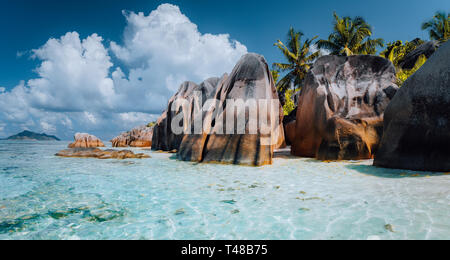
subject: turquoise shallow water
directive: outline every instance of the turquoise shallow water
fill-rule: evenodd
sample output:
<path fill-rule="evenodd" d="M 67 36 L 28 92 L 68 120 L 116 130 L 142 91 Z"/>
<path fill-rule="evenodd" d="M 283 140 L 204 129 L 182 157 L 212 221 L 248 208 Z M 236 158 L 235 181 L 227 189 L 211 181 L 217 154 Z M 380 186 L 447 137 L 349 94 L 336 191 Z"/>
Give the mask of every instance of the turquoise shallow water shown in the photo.
<path fill-rule="evenodd" d="M 450 239 L 450 175 L 384 169 L 372 167 L 370 161 L 355 162 L 325 163 L 309 159 L 276 158 L 274 165 L 258 168 L 222 165 L 203 165 L 173 160 L 173 155 L 143 151 L 151 155 L 152 159 L 119 161 L 109 160 L 58 158 L 53 155 L 67 146 L 66 142 L 20 142 L 0 141 L 0 239 Z"/>

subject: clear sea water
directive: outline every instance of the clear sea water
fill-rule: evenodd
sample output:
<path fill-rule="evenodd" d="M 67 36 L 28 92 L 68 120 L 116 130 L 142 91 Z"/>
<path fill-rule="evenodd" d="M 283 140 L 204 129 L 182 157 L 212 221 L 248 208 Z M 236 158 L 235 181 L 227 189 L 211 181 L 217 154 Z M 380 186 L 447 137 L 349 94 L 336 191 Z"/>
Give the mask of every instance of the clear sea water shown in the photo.
<path fill-rule="evenodd" d="M 53 155 L 67 146 L 67 142 L 26 142 L 0 141 L 0 239 L 251 239 L 450 239 L 450 175 L 443 173 L 430 173 L 382 169 L 371 166 L 372 161 L 325 163 L 310 159 L 279 156 L 272 165 L 259 168 L 226 165 L 196 164 L 174 160 L 173 155 L 138 149 L 133 150 L 150 154 L 153 158 L 140 160 L 110 160 L 59 158 Z"/>

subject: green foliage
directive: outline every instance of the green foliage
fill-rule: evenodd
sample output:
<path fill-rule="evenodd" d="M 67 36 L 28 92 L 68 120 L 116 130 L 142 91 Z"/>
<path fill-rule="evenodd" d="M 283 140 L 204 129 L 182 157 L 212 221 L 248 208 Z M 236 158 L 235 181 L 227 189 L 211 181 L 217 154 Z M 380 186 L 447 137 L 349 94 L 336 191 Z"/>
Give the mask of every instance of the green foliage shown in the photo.
<path fill-rule="evenodd" d="M 406 70 L 398 69 L 397 76 L 397 84 L 398 86 L 402 86 L 404 82 L 418 70 L 422 67 L 427 60 L 426 56 L 425 55 L 421 55 L 418 59 L 414 67 L 410 70 Z"/>
<path fill-rule="evenodd" d="M 152 122 L 151 122 L 146 126 L 149 127 L 154 127 L 156 125 L 156 121 Z"/>
<path fill-rule="evenodd" d="M 403 45 L 403 42 L 399 40 L 394 42 L 388 43 L 386 49 L 380 53 L 380 57 L 381 56 L 389 60 L 397 67 L 407 54 L 414 50 L 420 45 L 424 43 L 424 41 L 418 38 L 417 38 L 410 42 L 406 41 Z"/>
<path fill-rule="evenodd" d="M 316 45 L 321 49 L 325 49 L 330 51 L 332 55 L 339 55 L 348 56 L 362 54 L 374 54 L 377 52 L 376 47 L 384 47 L 384 40 L 380 38 L 376 39 L 371 39 L 372 33 L 372 27 L 361 17 L 357 17 L 353 18 L 347 17 L 340 18 L 335 11 L 334 16 L 333 32 L 330 35 L 327 40 L 319 40 Z"/>
<path fill-rule="evenodd" d="M 303 33 L 299 31 L 296 31 L 291 27 L 288 33 L 286 45 L 279 40 L 274 44 L 283 54 L 286 60 L 286 63 L 274 63 L 273 66 L 277 71 L 286 72 L 288 73 L 277 83 L 278 90 L 283 92 L 291 88 L 292 82 L 295 87 L 299 87 L 302 83 L 313 62 L 319 55 L 318 51 L 312 53 L 310 49 L 312 43 L 317 37 L 311 39 L 307 39 L 302 42 Z"/>
<path fill-rule="evenodd" d="M 279 76 L 279 71 L 277 70 L 271 70 L 271 73 L 274 80 L 274 82 L 277 88 L 277 91 L 282 92 L 283 92 L 285 101 L 285 104 L 283 105 L 284 115 L 289 115 L 295 108 L 295 104 L 293 98 L 293 94 L 294 96 L 296 90 L 291 89 L 283 90 L 283 88 L 279 86 L 278 82 Z"/>
<path fill-rule="evenodd" d="M 431 40 L 436 40 L 442 43 L 447 41 L 450 37 L 450 14 L 446 14 L 445 12 L 436 12 L 435 16 L 430 20 L 422 24 L 422 30 L 427 30 L 429 31 L 429 35 Z"/>
<path fill-rule="evenodd" d="M 406 55 L 417 48 L 420 45 L 424 43 L 424 41 L 418 38 L 410 42 L 406 41 L 403 45 L 403 41 L 396 41 L 388 44 L 386 49 L 379 55 L 390 60 L 396 68 L 397 72 L 397 85 L 400 86 L 413 74 L 425 63 L 427 59 L 425 55 L 420 56 L 415 65 L 413 69 L 407 70 L 403 70 L 399 65 Z"/>
<path fill-rule="evenodd" d="M 290 89 L 285 92 L 285 94 L 286 102 L 284 106 L 283 105 L 284 115 L 288 116 L 286 115 L 288 115 L 295 109 L 295 105 L 293 97 L 295 93 L 295 90 L 291 89 Z"/>

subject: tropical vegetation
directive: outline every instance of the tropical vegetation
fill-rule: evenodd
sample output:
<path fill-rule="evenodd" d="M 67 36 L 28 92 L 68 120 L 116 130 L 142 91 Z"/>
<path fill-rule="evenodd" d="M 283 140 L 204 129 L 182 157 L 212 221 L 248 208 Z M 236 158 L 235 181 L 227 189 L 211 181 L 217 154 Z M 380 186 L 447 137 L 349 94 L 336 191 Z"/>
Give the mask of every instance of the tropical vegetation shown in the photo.
<path fill-rule="evenodd" d="M 373 31 L 371 26 L 361 17 L 356 17 L 352 18 L 348 16 L 340 17 L 334 12 L 333 30 L 327 39 L 321 39 L 314 43 L 318 36 L 302 41 L 303 33 L 292 28 L 289 29 L 286 43 L 282 43 L 279 39 L 275 45 L 282 53 L 285 59 L 285 63 L 274 63 L 272 74 L 283 104 L 285 114 L 288 114 L 296 108 L 293 100 L 295 93 L 301 89 L 304 80 L 313 63 L 321 54 L 320 50 L 326 51 L 333 55 L 345 56 L 360 55 L 375 55 L 378 49 L 384 47 L 384 40 L 380 38 L 373 39 Z M 397 69 L 397 84 L 400 86 L 426 62 L 427 58 L 425 55 L 421 55 L 417 60 L 414 67 L 408 70 L 402 68 L 400 64 L 408 54 L 415 50 L 419 46 L 426 42 L 418 38 L 411 41 L 403 41 L 399 40 L 388 43 L 385 49 L 380 52 L 379 55 L 391 61 Z M 422 30 L 428 30 L 430 40 L 435 40 L 442 44 L 450 39 L 450 14 L 443 12 L 436 12 L 432 19 L 422 24 Z M 313 48 L 314 45 L 318 49 Z"/>
<path fill-rule="evenodd" d="M 320 49 L 324 49 L 330 51 L 332 55 L 339 55 L 348 56 L 360 54 L 375 54 L 377 51 L 377 47 L 384 47 L 384 40 L 380 38 L 375 39 L 371 39 L 372 33 L 372 27 L 361 17 L 352 18 L 347 16 L 342 18 L 335 13 L 334 14 L 333 32 L 329 36 L 327 40 L 318 40 L 317 45 Z"/>
<path fill-rule="evenodd" d="M 402 86 L 405 81 L 411 76 L 419 69 L 424 65 L 427 60 L 427 59 L 425 55 L 421 55 L 417 60 L 413 68 L 408 70 L 397 68 L 397 82 L 396 82 L 398 86 Z"/>
<path fill-rule="evenodd" d="M 401 86 L 407 78 L 413 74 L 425 63 L 427 59 L 425 55 L 421 55 L 416 62 L 415 66 L 411 69 L 407 70 L 403 69 L 400 64 L 404 60 L 405 56 L 414 50 L 419 46 L 425 42 L 418 38 L 417 38 L 410 42 L 406 41 L 404 43 L 399 40 L 388 44 L 386 49 L 380 53 L 380 57 L 381 56 L 389 60 L 393 63 L 396 68 L 397 72 L 397 85 Z"/>
<path fill-rule="evenodd" d="M 422 30 L 428 30 L 430 39 L 433 40 L 439 41 L 441 43 L 445 42 L 450 39 L 450 14 L 446 14 L 445 12 L 436 12 L 435 16 L 430 20 L 422 24 Z"/>
<path fill-rule="evenodd" d="M 319 51 L 311 52 L 312 43 L 318 36 L 302 41 L 303 33 L 299 31 L 295 31 L 295 29 L 291 27 L 288 32 L 286 44 L 285 44 L 279 40 L 274 44 L 282 53 L 285 59 L 285 63 L 274 63 L 273 67 L 278 71 L 287 73 L 277 84 L 279 91 L 284 92 L 292 87 L 297 88 L 301 85 L 309 70 L 315 60 L 319 55 Z"/>
<path fill-rule="evenodd" d="M 394 42 L 388 43 L 386 49 L 380 53 L 380 57 L 381 56 L 391 61 L 395 66 L 399 66 L 399 64 L 405 57 L 408 54 L 419 46 L 424 43 L 424 41 L 418 38 L 417 38 L 410 42 L 406 41 L 404 43 L 400 40 Z"/>

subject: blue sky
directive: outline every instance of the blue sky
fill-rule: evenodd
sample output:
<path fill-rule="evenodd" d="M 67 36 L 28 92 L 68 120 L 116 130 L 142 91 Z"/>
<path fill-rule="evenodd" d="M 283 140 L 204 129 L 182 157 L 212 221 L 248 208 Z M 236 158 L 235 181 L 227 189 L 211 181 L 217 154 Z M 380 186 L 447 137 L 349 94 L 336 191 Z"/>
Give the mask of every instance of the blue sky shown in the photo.
<path fill-rule="evenodd" d="M 278 39 L 284 39 L 288 28 L 292 26 L 304 32 L 307 37 L 319 36 L 326 37 L 331 30 L 332 12 L 336 11 L 339 15 L 362 16 L 374 27 L 374 36 L 383 38 L 388 41 L 397 40 L 409 40 L 416 37 L 429 38 L 420 28 L 421 23 L 432 16 L 436 10 L 450 11 L 450 0 L 429 0 L 425 2 L 418 0 L 394 0 L 363 1 L 357 0 L 337 1 L 333 0 L 311 1 L 293 0 L 289 1 L 233 0 L 222 1 L 208 0 L 160 1 L 148 0 L 92 0 L 88 1 L 72 0 L 13 0 L 1 0 L 0 17 L 0 35 L 4 36 L 0 44 L 0 85 L 10 89 L 20 82 L 34 76 L 33 70 L 38 62 L 29 59 L 27 55 L 18 58 L 16 54 L 40 47 L 51 37 L 58 37 L 69 31 L 78 31 L 82 37 L 96 32 L 107 40 L 120 42 L 125 24 L 121 11 L 126 10 L 148 13 L 162 3 L 172 3 L 178 5 L 183 13 L 199 26 L 199 30 L 204 33 L 229 33 L 231 37 L 246 45 L 249 51 L 263 54 L 270 63 L 282 58 L 272 44 Z"/>
<path fill-rule="evenodd" d="M 0 105 L 9 109 L 0 112 L 0 138 L 24 129 L 53 133 L 68 139 L 76 131 L 87 131 L 109 138 L 131 126 L 155 119 L 167 100 L 182 80 L 192 80 L 199 83 L 204 77 L 218 76 L 230 69 L 240 56 L 247 51 L 263 54 L 270 64 L 283 59 L 274 45 L 277 39 L 283 40 L 290 25 L 301 31 L 309 38 L 317 35 L 325 39 L 331 30 L 333 10 L 341 16 L 362 16 L 373 26 L 374 36 L 383 38 L 387 41 L 413 39 L 417 37 L 428 39 L 428 34 L 420 29 L 421 24 L 439 10 L 450 12 L 450 0 L 407 1 L 393 0 L 363 1 L 350 0 L 344 1 L 325 0 L 319 1 L 285 1 L 229 0 L 225 1 L 201 0 L 168 1 L 138 0 L 63 0 L 0 0 L 0 84 Z M 190 61 L 180 66 L 185 38 L 189 39 L 187 50 L 196 50 L 189 55 Z M 166 24 L 160 24 L 161 19 L 180 21 L 187 25 L 175 29 Z M 164 34 L 168 27 L 173 29 L 172 36 L 180 42 L 174 45 Z M 164 46 L 157 46 L 158 41 L 175 49 L 173 53 L 165 52 Z M 98 53 L 94 60 L 84 56 L 84 53 Z M 173 4 L 154 12 L 163 2 Z M 85 76 L 72 76 L 72 70 Z M 101 96 L 103 101 L 92 99 L 96 95 Z M 109 124 L 122 119 L 124 123 Z M 123 14 L 125 9 L 130 13 Z M 138 37 L 137 43 L 132 41 Z"/>

